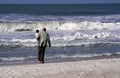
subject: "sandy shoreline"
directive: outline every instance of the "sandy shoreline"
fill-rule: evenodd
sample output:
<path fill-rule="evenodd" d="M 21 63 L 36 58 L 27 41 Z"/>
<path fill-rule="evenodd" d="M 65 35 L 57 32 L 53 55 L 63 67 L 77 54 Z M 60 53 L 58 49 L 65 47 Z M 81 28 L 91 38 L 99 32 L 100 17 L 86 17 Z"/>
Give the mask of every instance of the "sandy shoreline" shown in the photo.
<path fill-rule="evenodd" d="M 82 57 L 68 58 L 48 58 L 50 59 L 46 58 L 45 59 L 45 63 L 56 63 L 65 62 L 69 62 L 82 61 L 94 60 L 103 59 L 109 59 L 116 58 L 120 58 L 120 54 L 116 54 L 118 55 L 114 54 L 109 56 L 105 55 L 101 56 L 87 57 Z M 29 60 L 24 60 L 18 61 L 20 60 L 16 61 L 18 60 L 14 61 L 0 61 L 0 67 L 3 66 L 7 66 L 20 65 L 25 65 L 34 64 L 38 64 L 38 63 L 37 59 L 27 59 Z"/>
<path fill-rule="evenodd" d="M 5 66 L 1 66 L 0 69 L 0 78 L 120 78 L 120 58 L 108 58 L 110 59 L 105 59 L 89 60 L 80 61 L 66 62 L 53 63 L 37 64 L 21 65 Z"/>

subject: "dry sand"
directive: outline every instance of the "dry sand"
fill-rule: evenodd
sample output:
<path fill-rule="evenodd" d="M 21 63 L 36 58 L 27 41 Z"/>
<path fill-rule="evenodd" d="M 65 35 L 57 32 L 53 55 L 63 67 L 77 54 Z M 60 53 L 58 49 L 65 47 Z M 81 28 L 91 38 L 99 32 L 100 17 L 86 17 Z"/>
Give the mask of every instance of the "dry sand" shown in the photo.
<path fill-rule="evenodd" d="M 89 60 L 79 61 L 67 62 L 53 63 L 37 64 L 21 65 L 5 66 L 1 66 L 0 69 L 0 78 L 120 78 L 120 58 L 113 58 L 109 59 L 105 59 Z"/>

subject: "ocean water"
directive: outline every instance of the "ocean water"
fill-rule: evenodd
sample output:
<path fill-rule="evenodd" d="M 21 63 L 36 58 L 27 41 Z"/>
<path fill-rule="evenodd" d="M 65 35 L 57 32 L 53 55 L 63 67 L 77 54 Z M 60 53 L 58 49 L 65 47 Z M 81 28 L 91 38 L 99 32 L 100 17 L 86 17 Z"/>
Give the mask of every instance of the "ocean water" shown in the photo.
<path fill-rule="evenodd" d="M 50 35 L 52 46 L 51 48 L 47 47 L 45 57 L 46 60 L 52 59 L 50 61 L 61 58 L 64 59 L 69 59 L 83 57 L 87 57 L 104 56 L 102 55 L 110 56 L 114 54 L 120 54 L 120 4 L 28 4 L 30 5 L 24 4 L 0 4 L 0 64 L 3 64 L 7 62 L 11 62 L 13 63 L 17 61 L 18 62 L 28 60 L 37 60 L 37 45 L 35 37 L 35 30 L 37 29 L 41 30 L 42 27 L 46 27 L 47 31 Z"/>

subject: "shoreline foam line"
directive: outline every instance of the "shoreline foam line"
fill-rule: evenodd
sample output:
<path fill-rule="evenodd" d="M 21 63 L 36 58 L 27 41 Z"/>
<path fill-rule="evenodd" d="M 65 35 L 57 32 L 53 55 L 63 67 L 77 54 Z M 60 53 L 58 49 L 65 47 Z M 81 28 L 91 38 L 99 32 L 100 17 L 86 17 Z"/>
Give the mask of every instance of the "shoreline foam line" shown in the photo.
<path fill-rule="evenodd" d="M 73 57 L 69 57 L 63 58 L 65 57 L 61 58 L 63 57 L 55 57 L 51 58 L 47 57 L 45 59 L 45 63 L 49 63 L 47 64 L 51 63 L 55 63 L 68 62 L 82 61 L 96 60 L 109 59 L 116 58 L 120 58 L 120 54 L 114 54 L 110 55 L 103 55 L 99 56 L 87 57 L 75 57 L 71 58 Z M 37 56 L 36 58 L 32 58 L 24 60 L 20 60 L 6 61 L 1 61 L 0 63 L 0 67 L 3 66 L 10 66 L 23 65 L 36 64 L 38 64 L 37 60 Z"/>

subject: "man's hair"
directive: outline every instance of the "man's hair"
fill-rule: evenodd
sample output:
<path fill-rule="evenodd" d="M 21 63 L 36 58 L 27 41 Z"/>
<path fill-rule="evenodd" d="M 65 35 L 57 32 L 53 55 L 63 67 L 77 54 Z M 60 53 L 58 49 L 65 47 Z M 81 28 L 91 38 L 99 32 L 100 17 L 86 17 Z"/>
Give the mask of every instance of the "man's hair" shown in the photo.
<path fill-rule="evenodd" d="M 46 31 L 46 28 L 42 28 L 43 31 Z"/>

